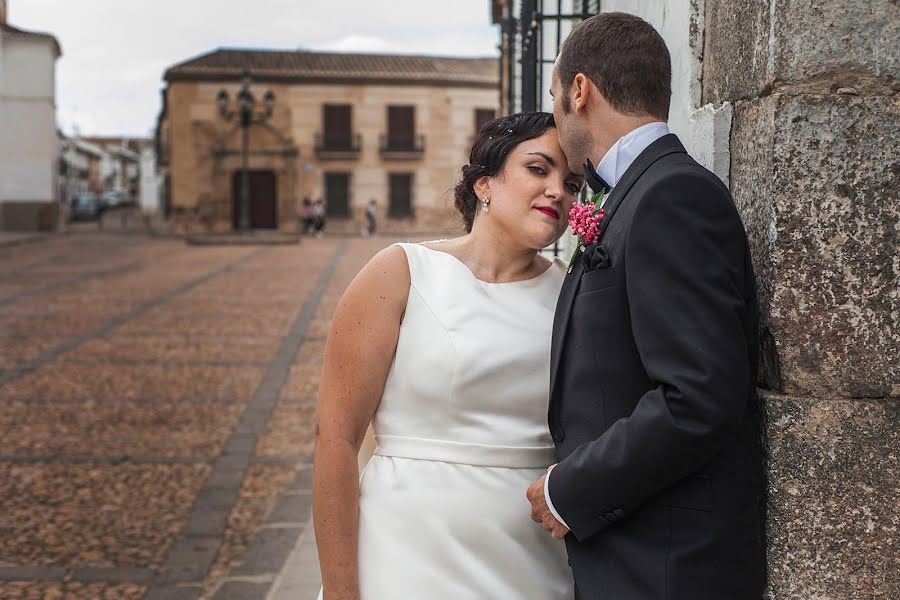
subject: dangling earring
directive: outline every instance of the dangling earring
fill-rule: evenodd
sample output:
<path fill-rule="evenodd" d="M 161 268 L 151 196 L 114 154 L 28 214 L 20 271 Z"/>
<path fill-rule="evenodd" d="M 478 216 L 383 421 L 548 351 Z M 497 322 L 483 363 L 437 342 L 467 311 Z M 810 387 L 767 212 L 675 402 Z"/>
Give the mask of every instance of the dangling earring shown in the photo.
<path fill-rule="evenodd" d="M 486 196 L 481 200 L 482 204 L 482 212 L 484 213 L 488 213 L 489 211 L 489 206 L 490 200 L 489 196 Z"/>

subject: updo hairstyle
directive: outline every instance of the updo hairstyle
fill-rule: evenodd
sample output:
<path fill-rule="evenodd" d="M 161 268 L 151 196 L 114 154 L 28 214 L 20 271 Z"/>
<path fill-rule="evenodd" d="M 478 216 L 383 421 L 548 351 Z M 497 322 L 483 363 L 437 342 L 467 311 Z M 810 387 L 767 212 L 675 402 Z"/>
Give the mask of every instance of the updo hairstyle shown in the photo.
<path fill-rule="evenodd" d="M 462 216 L 466 231 L 471 232 L 476 212 L 480 201 L 474 190 L 475 183 L 482 177 L 494 177 L 503 171 L 508 155 L 519 143 L 542 136 L 548 129 L 555 128 L 555 123 L 552 114 L 543 112 L 528 112 L 497 118 L 484 124 L 473 143 L 469 158 L 469 163 L 461 168 L 462 177 L 454 188 L 455 206 Z"/>

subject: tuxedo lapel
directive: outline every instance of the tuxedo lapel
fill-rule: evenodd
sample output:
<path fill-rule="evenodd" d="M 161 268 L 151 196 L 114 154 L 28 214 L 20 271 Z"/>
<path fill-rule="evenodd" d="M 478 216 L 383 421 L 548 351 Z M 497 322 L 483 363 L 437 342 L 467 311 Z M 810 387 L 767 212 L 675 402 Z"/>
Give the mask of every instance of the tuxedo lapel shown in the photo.
<path fill-rule="evenodd" d="M 562 341 L 564 337 L 573 301 L 578 289 L 583 271 L 583 261 L 579 258 L 573 266 L 572 270 L 566 277 L 560 292 L 556 308 L 553 325 L 551 341 L 551 360 L 550 383 L 551 398 L 554 387 L 562 346 Z"/>
<path fill-rule="evenodd" d="M 651 143 L 632 163 L 615 186 L 604 206 L 606 211 L 601 230 L 601 239 L 607 230 L 617 210 L 622 203 L 632 187 L 649 167 L 662 157 L 674 153 L 686 153 L 685 149 L 675 134 L 668 134 Z"/>
<path fill-rule="evenodd" d="M 662 157 L 675 153 L 686 153 L 685 149 L 675 134 L 667 134 L 652 143 L 634 160 L 613 189 L 604 205 L 606 212 L 603 220 L 600 239 L 602 239 L 619 207 L 632 187 L 649 167 Z M 550 396 L 552 402 L 561 355 L 573 303 L 578 290 L 583 269 L 582 260 L 577 260 L 571 272 L 567 276 L 562 287 L 556 308 L 551 341 L 551 359 Z"/>

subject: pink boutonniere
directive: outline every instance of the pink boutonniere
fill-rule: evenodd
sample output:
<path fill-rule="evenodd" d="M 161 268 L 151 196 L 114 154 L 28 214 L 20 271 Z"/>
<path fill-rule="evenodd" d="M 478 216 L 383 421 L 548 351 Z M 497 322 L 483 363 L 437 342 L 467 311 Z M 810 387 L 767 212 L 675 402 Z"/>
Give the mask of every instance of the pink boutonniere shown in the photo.
<path fill-rule="evenodd" d="M 599 239 L 601 232 L 600 226 L 605 214 L 605 209 L 601 207 L 607 194 L 606 190 L 602 190 L 589 198 L 583 203 L 574 204 L 570 211 L 569 225 L 577 238 L 577 245 L 569 263 L 568 272 L 570 273 L 577 259 L 584 251 L 586 246 L 596 243 Z"/>

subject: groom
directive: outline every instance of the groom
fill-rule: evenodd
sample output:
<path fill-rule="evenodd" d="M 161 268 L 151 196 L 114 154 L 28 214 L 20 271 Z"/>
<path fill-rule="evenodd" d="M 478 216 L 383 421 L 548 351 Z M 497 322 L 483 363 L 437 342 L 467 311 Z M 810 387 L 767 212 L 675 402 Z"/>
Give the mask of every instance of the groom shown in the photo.
<path fill-rule="evenodd" d="M 594 190 L 609 189 L 600 242 L 587 246 L 565 281 L 557 307 L 552 340 L 549 424 L 560 461 L 528 489 L 533 518 L 557 538 L 565 537 L 578 599 L 635 600 L 760 599 L 765 582 L 764 487 L 759 410 L 755 393 L 757 365 L 757 314 L 754 276 L 743 226 L 726 187 L 716 176 L 697 164 L 667 127 L 671 74 L 670 57 L 661 36 L 644 20 L 622 13 L 602 13 L 579 24 L 565 41 L 555 66 L 551 91 L 559 139 L 573 170 L 584 167 L 587 181 Z"/>

